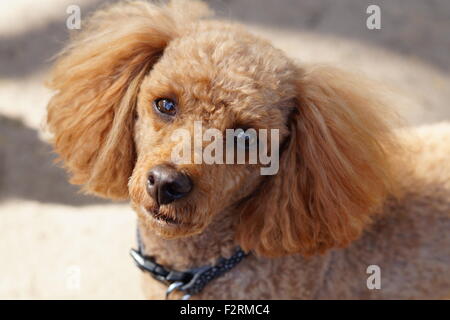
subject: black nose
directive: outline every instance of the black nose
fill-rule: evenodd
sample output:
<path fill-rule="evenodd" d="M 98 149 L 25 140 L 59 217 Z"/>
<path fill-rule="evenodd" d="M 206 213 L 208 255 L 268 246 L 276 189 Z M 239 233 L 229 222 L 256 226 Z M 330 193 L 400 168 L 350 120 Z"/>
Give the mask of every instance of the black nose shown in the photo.
<path fill-rule="evenodd" d="M 167 204 L 184 197 L 190 192 L 193 186 L 191 179 L 185 174 L 178 171 L 174 168 L 168 165 L 158 165 L 149 171 L 147 179 L 147 191 L 152 198 L 160 205 Z"/>

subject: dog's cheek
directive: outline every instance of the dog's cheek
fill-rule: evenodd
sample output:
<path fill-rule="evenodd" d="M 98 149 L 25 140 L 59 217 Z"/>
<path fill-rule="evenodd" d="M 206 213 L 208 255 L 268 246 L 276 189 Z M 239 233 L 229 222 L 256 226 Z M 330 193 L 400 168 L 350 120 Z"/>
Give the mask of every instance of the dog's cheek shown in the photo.
<path fill-rule="evenodd" d="M 198 193 L 190 201 L 195 201 L 196 207 L 196 215 L 195 219 L 198 226 L 202 228 L 210 223 L 216 215 L 221 213 L 223 210 L 239 201 L 253 190 L 257 184 L 259 175 L 255 172 L 254 168 L 250 168 L 245 165 L 204 165 L 199 168 L 201 172 L 197 181 Z"/>
<path fill-rule="evenodd" d="M 145 201 L 146 197 L 145 183 L 143 179 L 145 175 L 146 170 L 140 164 L 139 160 L 138 160 L 131 176 L 128 184 L 131 202 L 136 205 L 143 205 Z"/>
<path fill-rule="evenodd" d="M 256 167 L 245 165 L 247 166 L 238 166 L 229 172 L 228 173 L 228 177 L 229 178 L 225 179 L 224 188 L 229 196 L 229 200 L 230 204 L 237 202 L 251 194 L 257 187 L 261 183 L 262 179 L 258 169 Z"/>

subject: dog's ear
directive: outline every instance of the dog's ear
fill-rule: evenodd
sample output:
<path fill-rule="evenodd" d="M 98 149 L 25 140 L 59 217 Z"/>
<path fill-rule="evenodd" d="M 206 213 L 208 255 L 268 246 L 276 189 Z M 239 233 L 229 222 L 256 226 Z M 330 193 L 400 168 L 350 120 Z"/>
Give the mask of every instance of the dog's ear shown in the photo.
<path fill-rule="evenodd" d="M 110 198 L 123 199 L 128 197 L 127 183 L 133 169 L 135 158 L 132 136 L 133 115 L 140 83 L 171 40 L 177 36 L 180 29 L 192 19 L 207 13 L 207 7 L 197 2 L 176 1 L 164 6 L 158 6 L 143 2 L 129 2 L 111 6 L 94 14 L 83 26 L 81 33 L 70 44 L 58 59 L 48 84 L 50 88 L 56 91 L 48 106 L 47 125 L 54 138 L 52 142 L 65 167 L 71 174 L 71 183 L 82 185 L 85 192 Z M 186 4 L 190 9 L 186 11 Z"/>
<path fill-rule="evenodd" d="M 394 185 L 392 181 L 394 161 L 391 156 L 396 150 L 394 134 L 388 120 L 392 116 L 381 103 L 375 88 L 364 84 L 364 80 L 335 69 L 326 67 L 313 67 L 306 70 L 299 70 L 297 86 L 298 92 L 294 109 L 289 120 L 290 135 L 282 151 L 278 174 L 267 178 L 256 196 L 243 203 L 241 222 L 238 229 L 237 238 L 243 248 L 267 256 L 274 256 L 292 253 L 299 253 L 306 255 L 321 253 L 330 248 L 346 246 L 358 236 Z"/>

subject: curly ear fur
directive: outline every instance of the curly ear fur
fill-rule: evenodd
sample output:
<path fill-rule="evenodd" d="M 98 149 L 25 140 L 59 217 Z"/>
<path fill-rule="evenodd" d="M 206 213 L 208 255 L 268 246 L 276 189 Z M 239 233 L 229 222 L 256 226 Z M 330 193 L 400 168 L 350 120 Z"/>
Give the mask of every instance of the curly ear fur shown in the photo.
<path fill-rule="evenodd" d="M 243 248 L 267 256 L 276 256 L 291 253 L 310 255 L 323 252 L 328 248 L 344 246 L 359 236 L 363 228 L 370 220 L 370 216 L 381 204 L 386 195 L 393 189 L 392 155 L 395 147 L 393 133 L 387 120 L 391 118 L 377 97 L 378 93 L 369 84 L 365 85 L 363 80 L 335 69 L 324 67 L 315 67 L 305 71 L 299 71 L 296 107 L 289 120 L 290 136 L 280 160 L 280 169 L 277 175 L 267 178 L 256 196 L 243 204 L 241 222 L 237 235 L 238 240 Z"/>
<path fill-rule="evenodd" d="M 56 91 L 48 106 L 47 122 L 49 131 L 54 135 L 53 144 L 65 167 L 71 174 L 71 183 L 82 184 L 85 192 L 111 198 L 123 199 L 128 197 L 127 183 L 133 169 L 135 155 L 131 134 L 131 128 L 133 121 L 133 111 L 141 81 L 161 54 L 171 39 L 177 36 L 177 25 L 182 25 L 186 20 L 201 16 L 207 12 L 207 8 L 200 3 L 189 3 L 189 10 L 185 10 L 187 5 L 184 1 L 177 1 L 165 6 L 158 6 L 143 2 L 130 2 L 114 5 L 94 14 L 88 22 L 83 24 L 83 31 L 71 43 L 61 55 L 55 66 L 48 86 Z"/>

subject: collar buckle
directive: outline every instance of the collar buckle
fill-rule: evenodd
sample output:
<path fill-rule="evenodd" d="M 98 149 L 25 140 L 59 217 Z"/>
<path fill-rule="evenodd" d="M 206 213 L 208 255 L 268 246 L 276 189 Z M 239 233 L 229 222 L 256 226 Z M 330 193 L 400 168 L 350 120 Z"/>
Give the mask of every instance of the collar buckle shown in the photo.
<path fill-rule="evenodd" d="M 180 281 L 178 281 L 169 285 L 167 290 L 166 291 L 165 299 L 168 300 L 171 293 L 177 290 L 184 285 L 184 283 Z"/>

